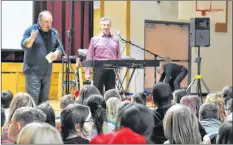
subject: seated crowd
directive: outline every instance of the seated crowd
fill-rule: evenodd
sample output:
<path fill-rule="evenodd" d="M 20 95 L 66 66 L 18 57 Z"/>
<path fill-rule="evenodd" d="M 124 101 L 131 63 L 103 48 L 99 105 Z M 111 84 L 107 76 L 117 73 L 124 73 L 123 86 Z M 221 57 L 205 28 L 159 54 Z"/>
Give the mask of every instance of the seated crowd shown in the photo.
<path fill-rule="evenodd" d="M 225 87 L 222 91 L 208 94 L 203 100 L 198 96 L 192 95 L 182 89 L 172 92 L 170 86 L 165 83 L 161 82 L 154 85 L 151 94 L 153 97 L 154 108 L 147 106 L 148 95 L 140 92 L 135 94 L 129 99 L 122 98 L 117 90 L 113 89 L 106 91 L 103 96 L 96 87 L 91 85 L 87 85 L 82 88 L 78 97 L 70 95 L 66 95 L 61 98 L 60 103 L 61 113 L 57 116 L 55 115 L 54 108 L 50 105 L 48 101 L 36 106 L 32 96 L 27 93 L 17 93 L 14 97 L 11 91 L 3 91 L 1 98 L 1 125 L 2 129 L 1 144 L 94 144 L 233 144 L 232 117 L 233 105 L 232 86 Z"/>

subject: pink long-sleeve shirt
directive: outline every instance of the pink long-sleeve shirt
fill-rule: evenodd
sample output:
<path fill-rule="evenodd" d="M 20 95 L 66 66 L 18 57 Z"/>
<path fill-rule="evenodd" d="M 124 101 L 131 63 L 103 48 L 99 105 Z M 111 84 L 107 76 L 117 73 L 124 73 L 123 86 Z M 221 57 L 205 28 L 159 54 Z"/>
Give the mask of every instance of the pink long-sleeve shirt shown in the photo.
<path fill-rule="evenodd" d="M 120 59 L 120 46 L 118 37 L 111 34 L 107 36 L 102 33 L 98 35 L 91 38 L 89 46 L 87 55 L 87 59 L 85 60 L 116 60 Z M 85 75 L 86 77 L 90 76 L 90 70 L 89 68 L 85 68 Z"/>

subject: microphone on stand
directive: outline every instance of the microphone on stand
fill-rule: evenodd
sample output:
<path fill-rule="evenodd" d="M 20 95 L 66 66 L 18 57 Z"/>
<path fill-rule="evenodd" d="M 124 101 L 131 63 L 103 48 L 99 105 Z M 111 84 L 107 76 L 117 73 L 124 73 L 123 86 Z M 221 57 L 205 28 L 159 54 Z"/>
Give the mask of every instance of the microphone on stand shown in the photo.
<path fill-rule="evenodd" d="M 55 33 L 55 34 L 59 34 L 57 30 L 55 28 L 51 28 L 49 29 Z"/>

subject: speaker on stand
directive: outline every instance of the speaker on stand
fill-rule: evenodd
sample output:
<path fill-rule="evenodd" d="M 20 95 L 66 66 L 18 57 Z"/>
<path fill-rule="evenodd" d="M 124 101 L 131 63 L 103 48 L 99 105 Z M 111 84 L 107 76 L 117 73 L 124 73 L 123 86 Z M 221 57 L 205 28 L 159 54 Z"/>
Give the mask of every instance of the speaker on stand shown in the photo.
<path fill-rule="evenodd" d="M 201 74 L 201 60 L 202 58 L 200 56 L 200 47 L 209 47 L 210 45 L 210 19 L 208 18 L 204 18 L 191 18 L 190 21 L 190 46 L 193 47 L 197 47 L 197 56 L 194 62 L 197 63 L 197 73 L 195 76 L 195 77 L 189 85 L 186 91 L 190 91 L 189 90 L 196 80 L 197 82 L 196 92 L 199 97 L 202 97 L 202 94 L 201 83 L 203 84 L 208 94 L 209 92 L 209 90 Z"/>

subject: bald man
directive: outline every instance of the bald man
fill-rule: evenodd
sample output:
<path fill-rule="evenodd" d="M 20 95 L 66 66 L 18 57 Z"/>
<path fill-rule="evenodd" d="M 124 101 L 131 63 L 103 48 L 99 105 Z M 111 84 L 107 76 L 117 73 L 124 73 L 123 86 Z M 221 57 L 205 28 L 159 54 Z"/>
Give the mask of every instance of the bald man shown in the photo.
<path fill-rule="evenodd" d="M 56 33 L 51 30 L 52 26 L 52 22 L 53 18 L 51 13 L 48 11 L 43 11 L 39 14 L 38 19 L 38 23 L 35 24 L 26 29 L 23 35 L 23 38 L 21 42 L 21 47 L 23 48 L 24 52 L 24 59 L 23 72 L 25 75 L 26 92 L 30 94 L 34 99 L 36 104 L 38 105 L 48 100 L 49 93 L 52 68 L 52 63 L 47 60 L 46 57 L 50 52 L 51 54 L 50 56 L 51 60 L 55 60 L 61 56 L 62 55 L 62 51 L 57 40 L 56 39 L 55 34 Z"/>

